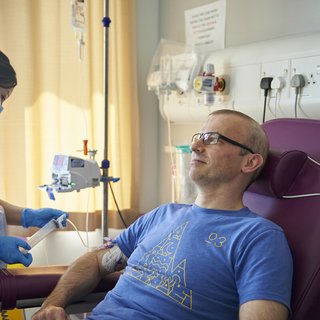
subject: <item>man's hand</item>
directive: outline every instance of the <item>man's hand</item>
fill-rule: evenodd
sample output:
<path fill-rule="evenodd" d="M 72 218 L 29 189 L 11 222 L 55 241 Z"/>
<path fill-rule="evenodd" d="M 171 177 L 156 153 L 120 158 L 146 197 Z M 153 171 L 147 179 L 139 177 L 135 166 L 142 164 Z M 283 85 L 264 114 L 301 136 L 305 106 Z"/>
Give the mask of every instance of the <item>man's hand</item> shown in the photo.
<path fill-rule="evenodd" d="M 67 314 L 63 308 L 54 306 L 50 306 L 42 308 L 32 316 L 31 320 L 69 320 L 70 318 Z"/>

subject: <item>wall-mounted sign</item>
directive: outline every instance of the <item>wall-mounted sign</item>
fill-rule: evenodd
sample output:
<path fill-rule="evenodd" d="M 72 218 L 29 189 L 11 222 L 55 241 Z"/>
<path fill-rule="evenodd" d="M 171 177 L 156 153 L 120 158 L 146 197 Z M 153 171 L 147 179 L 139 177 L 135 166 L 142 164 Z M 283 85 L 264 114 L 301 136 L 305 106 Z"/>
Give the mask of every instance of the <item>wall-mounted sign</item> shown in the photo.
<path fill-rule="evenodd" d="M 185 22 L 186 44 L 202 51 L 224 49 L 225 47 L 225 30 L 226 8 L 226 0 L 220 0 L 210 4 L 188 10 L 185 11 Z"/>

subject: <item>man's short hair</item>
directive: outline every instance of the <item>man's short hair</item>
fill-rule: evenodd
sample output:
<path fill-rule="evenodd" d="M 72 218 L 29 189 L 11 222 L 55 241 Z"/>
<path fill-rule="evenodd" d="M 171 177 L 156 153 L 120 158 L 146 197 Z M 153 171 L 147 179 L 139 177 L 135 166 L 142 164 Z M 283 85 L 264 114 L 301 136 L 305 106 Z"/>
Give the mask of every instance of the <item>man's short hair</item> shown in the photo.
<path fill-rule="evenodd" d="M 251 182 L 255 180 L 259 175 L 262 170 L 264 165 L 266 162 L 269 150 L 269 145 L 268 138 L 265 132 L 260 124 L 255 120 L 249 116 L 239 111 L 234 110 L 230 109 L 222 109 L 211 112 L 209 116 L 213 116 L 223 114 L 228 115 L 232 115 L 237 116 L 243 119 L 247 120 L 249 127 L 246 138 L 245 144 L 252 149 L 255 153 L 259 153 L 263 159 L 263 164 L 253 175 Z M 241 149 L 241 154 L 245 154 L 249 151 Z"/>

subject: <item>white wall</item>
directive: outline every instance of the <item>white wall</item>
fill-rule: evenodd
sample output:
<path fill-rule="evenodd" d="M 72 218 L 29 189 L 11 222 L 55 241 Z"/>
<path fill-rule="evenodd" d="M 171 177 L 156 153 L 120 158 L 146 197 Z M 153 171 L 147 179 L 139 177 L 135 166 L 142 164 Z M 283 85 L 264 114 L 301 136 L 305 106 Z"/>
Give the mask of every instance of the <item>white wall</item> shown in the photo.
<path fill-rule="evenodd" d="M 320 0 L 271 0 L 267 1 L 257 0 L 227 0 L 226 27 L 226 47 L 238 46 L 244 44 L 297 34 L 316 31 L 320 31 Z M 148 157 L 156 154 L 157 160 L 153 165 L 153 169 L 149 168 L 142 173 L 141 180 L 143 186 L 150 186 L 142 190 L 141 207 L 145 209 L 151 209 L 151 204 L 157 205 L 166 202 L 171 201 L 171 174 L 169 154 L 164 151 L 165 146 L 168 145 L 167 129 L 167 125 L 158 112 L 157 116 L 158 118 L 158 146 L 157 150 L 150 148 L 147 144 L 148 138 L 142 136 L 141 143 L 141 148 L 148 148 Z M 159 25 L 160 31 L 159 38 L 181 42 L 185 42 L 184 23 L 184 11 L 188 9 L 214 2 L 210 0 L 161 0 L 159 3 Z M 199 128 L 200 123 L 196 123 L 189 125 L 172 125 L 172 134 L 182 140 L 186 137 L 189 139 L 193 132 Z M 140 100 L 142 112 L 151 105 L 143 107 L 146 101 Z M 153 127 L 149 133 L 153 136 L 156 129 Z M 154 172 L 158 172 L 158 180 L 153 176 Z M 154 181 L 149 180 L 149 171 L 151 175 Z M 158 187 L 157 197 L 153 194 Z M 144 63 L 150 65 L 152 59 Z M 142 15 L 149 14 L 146 10 Z M 146 85 L 144 81 L 141 85 Z"/>
<path fill-rule="evenodd" d="M 233 46 L 290 35 L 320 30 L 319 18 L 320 16 L 320 1 L 316 0 L 270 0 L 266 1 L 262 0 L 227 0 L 227 10 L 226 41 L 227 47 Z"/>
<path fill-rule="evenodd" d="M 159 165 L 158 160 L 158 123 L 159 119 L 158 102 L 157 96 L 147 90 L 146 82 L 147 76 L 153 55 L 158 45 L 159 39 L 159 0 L 137 0 L 137 36 L 138 92 L 140 116 L 140 157 L 141 161 L 140 166 L 140 212 L 145 212 L 156 206 L 158 202 L 158 170 L 156 169 Z"/>

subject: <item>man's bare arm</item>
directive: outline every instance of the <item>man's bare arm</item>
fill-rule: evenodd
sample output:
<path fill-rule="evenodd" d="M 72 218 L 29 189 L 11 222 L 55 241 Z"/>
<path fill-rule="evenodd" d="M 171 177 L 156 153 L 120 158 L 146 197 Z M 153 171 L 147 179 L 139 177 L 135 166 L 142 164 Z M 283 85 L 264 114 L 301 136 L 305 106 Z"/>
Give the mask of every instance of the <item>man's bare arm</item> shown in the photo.
<path fill-rule="evenodd" d="M 67 305 L 89 293 L 93 290 L 105 275 L 117 270 L 124 268 L 126 261 L 125 257 L 117 246 L 116 246 L 111 249 L 102 249 L 87 253 L 76 260 L 67 270 L 61 278 L 53 291 L 44 302 L 41 308 L 32 318 L 32 320 L 55 319 L 67 319 L 67 316 L 63 310 Z"/>
<path fill-rule="evenodd" d="M 239 320 L 255 320 L 257 319 L 262 320 L 287 320 L 289 313 L 287 307 L 282 304 L 275 301 L 267 300 L 253 300 L 245 303 L 240 306 L 240 311 Z"/>

